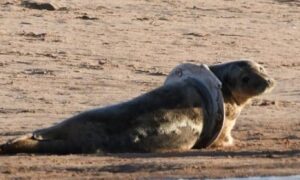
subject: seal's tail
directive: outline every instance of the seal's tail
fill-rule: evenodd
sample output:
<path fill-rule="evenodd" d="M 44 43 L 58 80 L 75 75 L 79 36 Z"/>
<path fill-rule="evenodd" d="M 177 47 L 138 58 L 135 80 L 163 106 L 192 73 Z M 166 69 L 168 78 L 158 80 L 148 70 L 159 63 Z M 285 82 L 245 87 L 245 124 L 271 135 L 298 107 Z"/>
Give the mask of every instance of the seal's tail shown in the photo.
<path fill-rule="evenodd" d="M 26 135 L 8 142 L 4 144 L 0 145 L 0 155 L 10 154 L 25 153 L 41 153 L 58 154 L 62 154 L 66 153 L 67 149 L 65 148 L 67 147 L 65 143 L 61 140 L 39 140 L 35 139 L 32 135 Z"/>

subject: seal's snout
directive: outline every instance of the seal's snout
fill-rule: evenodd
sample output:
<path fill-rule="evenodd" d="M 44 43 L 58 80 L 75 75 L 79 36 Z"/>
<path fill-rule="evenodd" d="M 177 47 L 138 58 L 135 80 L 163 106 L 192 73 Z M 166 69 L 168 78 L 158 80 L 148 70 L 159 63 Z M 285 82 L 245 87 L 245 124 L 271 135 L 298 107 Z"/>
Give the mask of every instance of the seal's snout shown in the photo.
<path fill-rule="evenodd" d="M 259 88 L 262 93 L 267 93 L 271 92 L 274 87 L 276 83 L 274 79 L 270 78 L 266 78 L 263 84 L 265 84 L 260 88 Z"/>

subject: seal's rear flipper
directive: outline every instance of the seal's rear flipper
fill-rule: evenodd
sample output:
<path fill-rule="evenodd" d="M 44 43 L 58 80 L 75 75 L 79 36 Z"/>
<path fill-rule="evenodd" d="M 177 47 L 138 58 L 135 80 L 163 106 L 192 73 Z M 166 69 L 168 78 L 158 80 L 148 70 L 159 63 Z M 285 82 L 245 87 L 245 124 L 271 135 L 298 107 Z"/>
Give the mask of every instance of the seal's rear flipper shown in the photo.
<path fill-rule="evenodd" d="M 0 155 L 10 154 L 25 153 L 50 153 L 63 154 L 68 153 L 68 150 L 66 145 L 63 140 L 50 140 L 42 141 L 38 140 L 33 137 L 33 134 L 29 134 L 21 137 L 8 142 L 4 144 L 0 145 Z"/>
<path fill-rule="evenodd" d="M 0 148 L 0 154 L 11 154 L 22 153 L 26 153 L 35 152 L 37 147 L 38 141 L 32 139 L 30 135 L 26 135 L 19 138 L 13 140 L 1 145 Z"/>

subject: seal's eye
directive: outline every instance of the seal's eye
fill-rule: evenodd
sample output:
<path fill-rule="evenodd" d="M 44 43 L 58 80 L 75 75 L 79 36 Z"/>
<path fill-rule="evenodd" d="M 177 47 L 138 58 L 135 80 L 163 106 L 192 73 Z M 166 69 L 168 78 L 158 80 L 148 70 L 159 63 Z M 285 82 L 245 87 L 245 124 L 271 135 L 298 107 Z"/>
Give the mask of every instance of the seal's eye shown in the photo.
<path fill-rule="evenodd" d="M 248 83 L 250 79 L 250 78 L 246 76 L 242 78 L 242 82 L 244 83 Z"/>

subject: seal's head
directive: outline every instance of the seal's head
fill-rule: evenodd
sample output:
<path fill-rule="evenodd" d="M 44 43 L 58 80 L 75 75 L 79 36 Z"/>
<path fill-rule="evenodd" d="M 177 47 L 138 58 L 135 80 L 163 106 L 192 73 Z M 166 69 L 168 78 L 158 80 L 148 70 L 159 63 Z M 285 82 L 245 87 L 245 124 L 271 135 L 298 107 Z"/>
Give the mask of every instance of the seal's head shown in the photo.
<path fill-rule="evenodd" d="M 253 61 L 245 60 L 241 60 L 239 61 L 235 61 L 218 65 L 211 67 L 212 71 L 215 71 L 216 75 L 219 77 L 223 84 L 225 90 L 229 91 L 237 104 L 244 104 L 249 100 L 254 97 L 262 94 L 266 92 L 270 92 L 274 86 L 275 82 L 266 72 L 266 70 L 259 64 Z"/>

